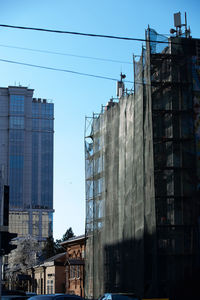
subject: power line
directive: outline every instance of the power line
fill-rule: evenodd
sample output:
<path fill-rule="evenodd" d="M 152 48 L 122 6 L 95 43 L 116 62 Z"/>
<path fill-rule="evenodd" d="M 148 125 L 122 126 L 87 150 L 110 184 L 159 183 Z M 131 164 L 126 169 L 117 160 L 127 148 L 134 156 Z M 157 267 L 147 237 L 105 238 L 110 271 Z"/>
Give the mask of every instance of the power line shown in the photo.
<path fill-rule="evenodd" d="M 145 39 L 128 37 L 124 37 L 109 35 L 95 34 L 89 33 L 85 33 L 70 31 L 56 30 L 40 28 L 31 27 L 19 26 L 3 24 L 0 24 L 0 27 L 10 28 L 17 29 L 30 30 L 46 32 L 63 34 L 67 34 L 84 36 L 93 37 L 105 38 L 112 39 L 124 40 L 131 41 L 137 41 L 146 42 L 147 40 Z M 150 42 L 163 43 L 169 43 L 166 41 L 152 41 Z"/>
<path fill-rule="evenodd" d="M 74 71 L 72 70 L 62 69 L 50 67 L 38 65 L 25 63 L 20 62 L 16 61 L 1 59 L 0 60 L 2 62 L 10 63 L 14 64 L 23 65 L 25 66 L 38 68 L 50 70 L 54 71 L 58 71 L 63 72 L 70 73 L 78 75 L 92 77 L 102 79 L 116 81 L 120 80 L 119 79 L 98 75 L 86 73 Z M 124 81 L 128 83 L 134 83 L 131 81 Z"/>
<path fill-rule="evenodd" d="M 111 59 L 103 58 L 93 57 L 89 56 L 77 55 L 69 53 L 56 52 L 52 51 L 36 49 L 23 47 L 14 46 L 10 45 L 6 45 L 0 44 L 0 47 L 15 49 L 30 51 L 44 53 L 59 55 L 66 56 L 81 58 L 88 59 L 96 60 L 101 61 L 111 62 L 115 63 L 132 64 L 131 62 L 124 61 L 120 61 Z"/>
<path fill-rule="evenodd" d="M 44 66 L 32 64 L 24 63 L 16 61 L 1 59 L 0 60 L 2 62 L 10 63 L 14 64 L 23 65 L 25 66 L 38 68 L 45 69 L 53 71 L 58 71 L 62 72 L 71 73 L 77 75 L 86 76 L 101 79 L 115 81 L 119 81 L 119 79 L 98 75 L 81 72 L 71 70 L 56 68 Z M 152 82 L 152 84 L 144 83 L 145 82 L 133 81 L 123 80 L 123 82 L 128 83 L 141 85 L 146 86 L 153 86 L 151 85 L 155 82 Z M 166 82 L 164 81 L 156 81 L 156 84 L 160 83 L 161 84 Z"/>

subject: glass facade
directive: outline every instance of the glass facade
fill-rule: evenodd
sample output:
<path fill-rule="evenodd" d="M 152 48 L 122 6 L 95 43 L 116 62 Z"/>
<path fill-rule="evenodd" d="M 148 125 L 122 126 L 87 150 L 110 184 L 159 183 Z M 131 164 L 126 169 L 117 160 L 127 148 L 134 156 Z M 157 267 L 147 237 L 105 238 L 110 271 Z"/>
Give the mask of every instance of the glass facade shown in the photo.
<path fill-rule="evenodd" d="M 53 115 L 54 113 L 53 108 L 53 104 L 49 103 L 42 103 L 32 102 L 32 116 L 33 114 L 32 123 L 33 132 L 32 135 L 32 170 L 33 174 L 32 179 L 32 204 L 33 208 L 53 209 L 53 170 Z M 43 187 L 39 190 L 38 188 L 39 184 Z M 40 148 L 37 146 L 40 145 Z"/>
<path fill-rule="evenodd" d="M 17 95 L 11 94 L 9 97 L 9 130 L 8 137 L 9 143 L 8 147 L 9 151 L 9 157 L 8 178 L 10 189 L 10 203 L 9 226 L 10 232 L 17 232 L 19 237 L 29 234 L 37 238 L 41 241 L 53 234 L 53 143 L 53 135 L 54 105 L 45 101 L 37 100 L 27 96 L 27 89 L 23 88 L 24 95 Z"/>
<path fill-rule="evenodd" d="M 18 237 L 22 237 L 28 234 L 29 234 L 29 213 L 27 212 L 11 212 L 9 216 L 9 230 L 12 232 L 16 232 L 18 233 Z"/>
<path fill-rule="evenodd" d="M 39 186 L 38 182 L 39 164 L 38 165 L 39 157 L 39 150 L 38 146 L 39 142 L 39 133 L 37 132 L 33 132 L 32 135 L 32 165 L 33 163 L 32 172 L 32 207 L 35 208 L 39 208 L 38 197 L 38 186 Z"/>
<path fill-rule="evenodd" d="M 10 114 L 24 114 L 24 96 L 22 95 L 11 95 L 10 98 Z"/>
<path fill-rule="evenodd" d="M 9 174 L 10 196 L 10 207 L 15 208 L 21 208 L 23 204 L 23 180 L 24 158 L 24 96 L 18 95 L 10 95 L 10 105 L 9 114 L 10 112 L 9 121 Z"/>
<path fill-rule="evenodd" d="M 42 236 L 44 237 L 48 237 L 52 232 L 53 228 L 52 224 L 53 226 L 53 214 L 50 212 L 44 212 L 43 210 L 42 215 L 42 225 L 43 223 L 42 230 Z"/>
<path fill-rule="evenodd" d="M 53 166 L 51 158 L 53 153 L 52 154 L 53 149 L 51 148 L 52 142 L 52 135 L 48 133 L 43 133 L 41 139 L 42 150 L 41 165 L 41 183 L 43 188 L 41 190 L 41 201 L 43 204 L 44 208 L 48 208 L 52 209 L 53 202 L 52 199 L 52 188 L 53 184 L 51 175 L 53 171 Z"/>
<path fill-rule="evenodd" d="M 35 236 L 39 236 L 39 213 L 40 212 L 36 211 L 32 213 L 32 235 Z"/>
<path fill-rule="evenodd" d="M 24 117 L 18 116 L 10 116 L 10 128 L 13 129 L 24 129 Z"/>

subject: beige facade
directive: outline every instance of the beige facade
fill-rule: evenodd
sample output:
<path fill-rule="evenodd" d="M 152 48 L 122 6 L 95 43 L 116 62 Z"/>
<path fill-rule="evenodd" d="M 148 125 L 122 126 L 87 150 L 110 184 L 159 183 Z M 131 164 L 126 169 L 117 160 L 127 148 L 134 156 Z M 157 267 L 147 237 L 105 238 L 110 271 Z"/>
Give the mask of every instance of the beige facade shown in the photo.
<path fill-rule="evenodd" d="M 34 269 L 34 291 L 38 294 L 43 294 L 44 287 L 45 283 L 45 268 L 44 268 L 40 266 L 39 266 Z"/>
<path fill-rule="evenodd" d="M 32 281 L 29 285 L 29 291 L 32 292 L 36 292 L 37 294 L 64 293 L 65 293 L 65 267 L 66 253 L 61 253 L 47 260 L 41 265 L 35 266 L 35 267 L 28 270 L 28 274 L 31 275 Z"/>

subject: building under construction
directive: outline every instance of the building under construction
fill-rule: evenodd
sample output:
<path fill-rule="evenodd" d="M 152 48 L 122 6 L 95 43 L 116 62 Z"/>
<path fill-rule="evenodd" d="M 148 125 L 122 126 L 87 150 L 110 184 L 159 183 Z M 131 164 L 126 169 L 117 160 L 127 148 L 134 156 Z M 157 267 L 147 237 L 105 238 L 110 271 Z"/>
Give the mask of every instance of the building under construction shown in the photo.
<path fill-rule="evenodd" d="M 150 28 L 146 32 L 146 45 L 143 49 L 139 61 L 134 61 L 134 93 L 126 94 L 123 90 L 123 82 L 119 81 L 119 89 L 122 95 L 118 101 L 110 101 L 100 114 L 95 114 L 90 118 L 86 118 L 85 136 L 86 186 L 86 236 L 85 297 L 96 299 L 105 292 L 133 292 L 144 298 L 163 297 L 171 299 L 185 299 L 183 295 L 191 299 L 199 275 L 200 253 L 200 133 L 200 40 L 191 38 L 188 33 L 167 38 L 158 34 Z"/>

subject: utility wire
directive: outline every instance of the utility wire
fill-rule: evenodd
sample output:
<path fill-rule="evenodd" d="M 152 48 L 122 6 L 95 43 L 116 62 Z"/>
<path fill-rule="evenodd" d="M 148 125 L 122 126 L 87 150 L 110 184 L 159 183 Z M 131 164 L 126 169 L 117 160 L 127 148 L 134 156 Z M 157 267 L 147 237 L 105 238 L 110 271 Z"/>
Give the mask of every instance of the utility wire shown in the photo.
<path fill-rule="evenodd" d="M 111 62 L 115 63 L 132 64 L 131 62 L 124 61 L 120 61 L 111 59 L 101 58 L 88 56 L 78 55 L 67 53 L 57 52 L 45 50 L 35 49 L 30 48 L 22 47 L 7 45 L 0 44 L 0 47 L 16 49 L 30 51 L 44 53 L 59 55 L 66 56 L 81 58 L 88 59 L 96 60 L 101 61 Z"/>
<path fill-rule="evenodd" d="M 25 66 L 38 68 L 50 70 L 54 71 L 58 71 L 63 72 L 70 73 L 78 75 L 91 77 L 101 79 L 115 81 L 119 81 L 119 79 L 98 75 L 86 73 L 71 70 L 55 68 L 51 67 L 44 66 L 32 64 L 24 63 L 10 60 L 0 59 L 1 62 L 16 64 Z M 123 80 L 123 82 L 128 83 L 141 85 L 146 86 L 152 86 L 154 83 L 159 84 L 167 83 L 169 81 L 159 81 L 153 82 L 150 84 L 142 82 L 137 81 L 133 81 Z"/>
<path fill-rule="evenodd" d="M 1 59 L 0 60 L 2 62 L 10 63 L 14 64 L 23 65 L 25 66 L 38 68 L 50 70 L 54 71 L 58 71 L 63 72 L 70 73 L 78 75 L 86 76 L 91 77 L 102 79 L 110 80 L 114 81 L 118 81 L 119 79 L 109 77 L 98 75 L 86 73 L 74 71 L 72 70 L 62 69 L 50 67 L 38 65 L 25 63 L 20 62 L 16 61 Z M 123 81 L 129 83 L 134 83 L 131 81 Z"/>
<path fill-rule="evenodd" d="M 0 24 L 0 27 L 10 28 L 17 29 L 30 30 L 47 32 L 54 33 L 67 34 L 84 36 L 93 37 L 105 38 L 112 39 L 124 40 L 131 41 L 138 41 L 145 42 L 147 41 L 146 39 L 127 37 L 123 37 L 110 35 L 94 34 L 89 33 L 85 33 L 70 31 L 56 30 L 40 28 L 31 27 L 17 26 L 4 24 Z M 163 43 L 169 43 L 166 41 L 152 41 L 150 42 Z"/>

